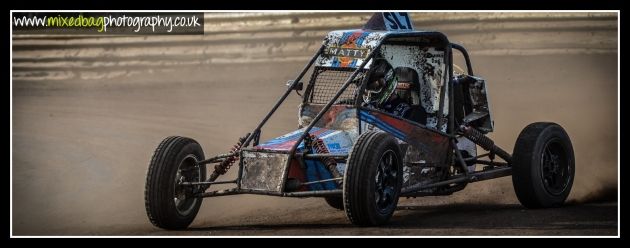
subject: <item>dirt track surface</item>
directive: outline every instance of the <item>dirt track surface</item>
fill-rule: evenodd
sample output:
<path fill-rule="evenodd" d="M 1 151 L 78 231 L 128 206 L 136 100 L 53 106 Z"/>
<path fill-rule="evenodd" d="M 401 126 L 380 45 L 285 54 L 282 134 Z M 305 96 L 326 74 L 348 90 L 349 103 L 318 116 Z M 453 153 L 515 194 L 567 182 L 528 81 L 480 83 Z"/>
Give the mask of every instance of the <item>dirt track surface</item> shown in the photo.
<path fill-rule="evenodd" d="M 199 225 L 188 230 L 175 232 L 159 230 L 147 232 L 138 232 L 139 235 L 193 235 L 197 236 L 214 235 L 226 236 L 235 235 L 263 235 L 308 236 L 312 235 L 359 236 L 365 235 L 374 236 L 474 236 L 489 235 L 493 236 L 504 235 L 515 236 L 528 235 L 541 236 L 564 235 L 570 236 L 599 235 L 616 235 L 616 204 L 605 203 L 565 207 L 561 210 L 527 210 L 517 204 L 462 204 L 431 206 L 400 206 L 388 225 L 384 227 L 357 228 L 347 221 L 344 212 L 329 208 L 313 207 L 299 208 L 291 212 L 292 218 L 288 218 L 279 211 L 255 211 L 251 219 L 234 223 L 226 222 L 216 225 L 211 224 Z"/>
<path fill-rule="evenodd" d="M 190 230 L 169 232 L 154 228 L 146 217 L 143 195 L 146 169 L 153 151 L 162 139 L 171 134 L 192 137 L 201 144 L 207 156 L 224 152 L 244 134 L 251 131 L 283 91 L 285 81 L 294 77 L 304 63 L 288 62 L 179 67 L 175 70 L 132 75 L 118 81 L 105 80 L 55 83 L 14 82 L 12 108 L 13 235 L 383 235 L 617 235 L 617 88 L 617 54 L 578 54 L 545 55 L 483 55 L 471 57 L 476 73 L 487 80 L 496 130 L 491 136 L 499 146 L 510 152 L 521 129 L 534 121 L 553 121 L 561 124 L 571 136 L 576 155 L 576 178 L 568 207 L 531 211 L 520 206 L 514 194 L 510 177 L 472 184 L 451 196 L 403 199 L 389 226 L 377 228 L 360 228 L 350 225 L 343 212 L 331 208 L 320 198 L 299 199 L 243 195 L 206 199 Z M 262 138 L 276 137 L 296 128 L 298 96 L 293 94 L 268 124 Z M 233 169 L 227 177 L 235 176 Z"/>

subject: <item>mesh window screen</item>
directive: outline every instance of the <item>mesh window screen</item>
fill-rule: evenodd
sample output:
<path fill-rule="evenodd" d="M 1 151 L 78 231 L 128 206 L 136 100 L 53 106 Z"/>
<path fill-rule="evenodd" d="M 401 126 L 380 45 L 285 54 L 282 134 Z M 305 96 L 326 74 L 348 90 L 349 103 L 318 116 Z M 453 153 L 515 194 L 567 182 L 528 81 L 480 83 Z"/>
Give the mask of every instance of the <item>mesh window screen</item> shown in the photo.
<path fill-rule="evenodd" d="M 312 104 L 326 104 L 333 97 L 355 70 L 355 68 L 336 68 L 316 67 L 310 79 L 309 87 L 312 87 L 309 93 L 308 102 Z M 336 104 L 353 104 L 358 87 L 365 77 L 366 70 L 364 70 L 359 72 L 353 83 L 348 86 L 348 87 L 337 100 Z"/>

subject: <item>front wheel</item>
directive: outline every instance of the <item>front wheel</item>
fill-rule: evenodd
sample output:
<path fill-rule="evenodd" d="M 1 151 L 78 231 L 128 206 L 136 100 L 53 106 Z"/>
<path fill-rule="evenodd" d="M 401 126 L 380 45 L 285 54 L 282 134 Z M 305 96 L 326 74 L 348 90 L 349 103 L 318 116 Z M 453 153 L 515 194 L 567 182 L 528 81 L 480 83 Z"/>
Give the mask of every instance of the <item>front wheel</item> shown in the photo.
<path fill-rule="evenodd" d="M 513 155 L 513 172 L 512 179 L 515 192 L 521 204 L 528 208 L 540 208 L 557 207 L 562 205 L 568 196 L 571 190 L 575 173 L 575 164 L 574 153 L 571 141 L 568 135 L 560 125 L 553 123 L 539 122 L 528 125 L 520 134 L 515 145 Z"/>
<path fill-rule="evenodd" d="M 400 149 L 395 138 L 385 132 L 367 132 L 359 136 L 349 156 L 343 183 L 343 203 L 348 219 L 354 224 L 364 226 L 372 226 L 385 224 L 391 217 L 396 208 L 402 184 L 402 159 Z"/>
<path fill-rule="evenodd" d="M 204 155 L 201 147 L 195 140 L 188 138 L 176 136 L 172 136 L 163 140 L 155 151 L 152 158 L 148 169 L 145 188 L 145 206 L 148 217 L 152 224 L 163 229 L 170 229 L 174 230 L 187 228 L 194 219 L 198 212 L 203 198 L 194 197 L 193 195 L 201 190 L 200 186 L 193 186 L 181 185 L 182 182 L 196 182 L 205 180 L 205 167 L 198 166 L 197 162 L 204 159 Z"/>

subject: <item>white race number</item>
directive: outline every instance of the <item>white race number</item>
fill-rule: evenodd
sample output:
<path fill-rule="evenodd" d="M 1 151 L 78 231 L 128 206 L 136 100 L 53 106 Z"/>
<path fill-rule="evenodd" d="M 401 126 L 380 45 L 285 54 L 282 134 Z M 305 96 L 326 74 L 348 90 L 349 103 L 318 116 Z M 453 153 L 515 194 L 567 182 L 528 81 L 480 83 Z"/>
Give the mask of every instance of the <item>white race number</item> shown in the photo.
<path fill-rule="evenodd" d="M 412 31 L 413 29 L 408 13 L 404 12 L 384 12 L 383 17 L 387 30 L 392 31 Z"/>

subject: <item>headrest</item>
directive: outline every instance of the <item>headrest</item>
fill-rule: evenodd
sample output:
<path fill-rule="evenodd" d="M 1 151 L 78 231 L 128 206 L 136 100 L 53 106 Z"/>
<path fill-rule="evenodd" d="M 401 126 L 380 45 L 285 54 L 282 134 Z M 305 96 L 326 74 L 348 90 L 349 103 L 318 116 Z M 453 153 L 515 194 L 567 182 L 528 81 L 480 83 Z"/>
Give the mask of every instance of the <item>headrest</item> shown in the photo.
<path fill-rule="evenodd" d="M 395 74 L 399 82 L 409 82 L 413 83 L 414 79 L 415 70 L 411 68 L 407 67 L 399 67 L 395 69 Z"/>

